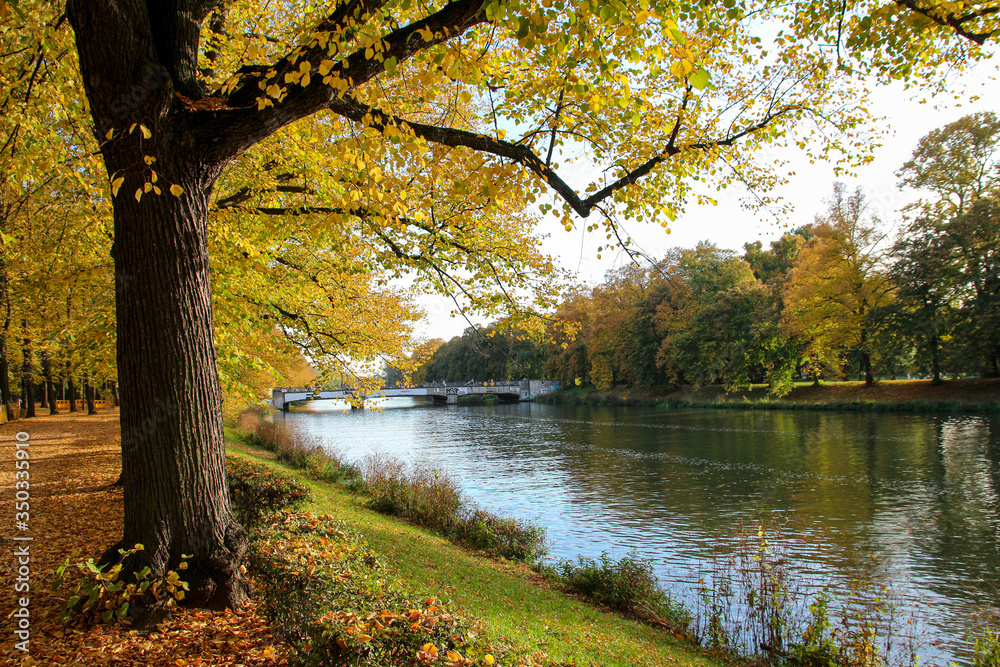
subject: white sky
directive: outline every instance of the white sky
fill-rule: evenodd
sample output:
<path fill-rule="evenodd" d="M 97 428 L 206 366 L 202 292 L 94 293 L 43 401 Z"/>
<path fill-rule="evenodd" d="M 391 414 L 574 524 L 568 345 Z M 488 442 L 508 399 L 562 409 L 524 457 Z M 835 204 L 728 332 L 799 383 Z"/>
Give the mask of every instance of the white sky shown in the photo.
<path fill-rule="evenodd" d="M 929 132 L 977 111 L 1000 111 L 1000 84 L 993 80 L 1000 70 L 995 55 L 992 60 L 963 75 L 954 90 L 962 92 L 961 100 L 980 99 L 970 102 L 956 100 L 954 94 L 933 98 L 923 105 L 919 101 L 924 95 L 903 90 L 902 86 L 883 87 L 873 91 L 872 115 L 886 117 L 891 132 L 876 152 L 873 162 L 858 170 L 856 179 L 840 178 L 852 189 L 859 184 L 865 189 L 876 212 L 889 226 L 899 222 L 898 210 L 915 197 L 913 193 L 899 191 L 895 173 L 911 155 L 921 137 Z M 657 259 L 671 247 L 692 247 L 704 239 L 724 248 L 742 251 L 744 243 L 761 240 L 765 247 L 787 229 L 769 217 L 741 208 L 739 188 L 731 188 L 716 195 L 719 205 L 702 207 L 691 205 L 686 213 L 673 223 L 669 235 L 660 226 L 625 225 L 640 249 Z M 542 248 L 557 259 L 557 265 L 576 273 L 578 280 L 592 284 L 599 282 L 607 271 L 629 260 L 620 252 L 602 253 L 602 259 L 596 259 L 597 247 L 604 244 L 604 232 L 587 233 L 582 228 L 567 233 L 556 220 L 549 218 L 540 223 L 540 232 L 550 234 Z M 793 206 L 793 213 L 783 221 L 788 228 L 811 222 L 814 215 L 827 209 L 823 200 L 830 195 L 835 179 L 833 163 L 811 163 L 799 154 L 788 152 L 789 169 L 795 172 L 779 195 Z M 444 298 L 427 296 L 418 300 L 427 311 L 427 319 L 417 330 L 418 337 L 448 339 L 461 333 L 468 325 L 463 318 L 449 316 L 454 304 Z M 472 318 L 475 324 L 485 324 L 482 318 Z"/>

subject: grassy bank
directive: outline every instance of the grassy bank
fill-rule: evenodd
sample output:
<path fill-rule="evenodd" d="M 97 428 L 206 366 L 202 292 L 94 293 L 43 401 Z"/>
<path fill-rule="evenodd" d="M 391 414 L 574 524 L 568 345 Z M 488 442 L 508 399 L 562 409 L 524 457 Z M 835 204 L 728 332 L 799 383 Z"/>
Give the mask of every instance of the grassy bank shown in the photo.
<path fill-rule="evenodd" d="M 816 410 L 895 412 L 1000 412 L 1000 379 L 960 379 L 946 381 L 940 385 L 933 385 L 930 380 L 911 380 L 881 381 L 873 387 L 865 387 L 863 382 L 825 382 L 816 387 L 810 382 L 797 383 L 789 394 L 779 399 L 769 395 L 766 385 L 757 385 L 746 391 L 727 392 L 720 386 L 696 388 L 688 387 L 662 391 L 621 388 L 605 392 L 589 387 L 572 387 L 538 399 L 540 402 L 593 405 L 653 406 L 669 408 L 801 409 Z"/>
<path fill-rule="evenodd" d="M 489 559 L 455 545 L 432 532 L 380 514 L 365 507 L 362 499 L 337 485 L 316 481 L 274 458 L 272 453 L 250 448 L 230 438 L 229 450 L 232 455 L 254 460 L 291 475 L 310 488 L 314 500 L 307 510 L 315 514 L 331 514 L 359 533 L 370 548 L 385 559 L 388 571 L 408 588 L 442 601 L 447 608 L 475 620 L 475 630 L 510 648 L 512 654 L 527 656 L 548 664 L 603 665 L 720 665 L 705 653 L 659 629 L 596 609 L 557 590 L 550 581 L 525 565 Z"/>

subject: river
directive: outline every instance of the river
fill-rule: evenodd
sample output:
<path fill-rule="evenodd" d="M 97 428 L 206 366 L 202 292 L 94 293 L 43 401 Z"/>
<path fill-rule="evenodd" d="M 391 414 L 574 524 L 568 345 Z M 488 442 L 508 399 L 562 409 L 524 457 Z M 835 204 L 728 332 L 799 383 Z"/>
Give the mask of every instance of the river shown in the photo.
<path fill-rule="evenodd" d="M 845 591 L 857 580 L 882 582 L 898 604 L 897 620 L 914 617 L 922 662 L 964 661 L 962 635 L 985 613 L 1000 607 L 1000 421 L 995 416 L 927 416 L 797 411 L 692 410 L 520 404 L 434 407 L 420 399 L 386 399 L 380 412 L 349 410 L 330 402 L 314 402 L 310 413 L 291 413 L 280 416 L 350 461 L 377 452 L 434 466 L 456 478 L 469 499 L 496 511 L 545 526 L 552 559 L 607 553 L 617 558 L 634 550 L 654 563 L 660 582 L 696 610 L 698 581 L 708 579 L 721 545 L 733 544 L 737 525 L 785 524 L 770 549 L 787 555 L 803 591 L 826 585 Z"/>

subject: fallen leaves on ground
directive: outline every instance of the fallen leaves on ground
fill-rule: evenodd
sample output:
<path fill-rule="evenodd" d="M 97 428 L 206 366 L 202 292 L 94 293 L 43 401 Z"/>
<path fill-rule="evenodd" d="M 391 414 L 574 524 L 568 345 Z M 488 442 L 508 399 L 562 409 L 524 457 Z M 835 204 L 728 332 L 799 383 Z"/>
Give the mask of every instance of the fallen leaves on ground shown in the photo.
<path fill-rule="evenodd" d="M 45 665 L 148 665 L 152 667 L 251 666 L 283 664 L 282 649 L 253 602 L 236 611 L 214 612 L 181 608 L 149 634 L 141 634 L 121 625 L 63 625 L 58 618 L 65 605 L 64 593 L 50 590 L 55 568 L 74 550 L 95 558 L 120 538 L 122 530 L 122 489 L 111 486 L 120 472 L 120 442 L 117 410 L 91 415 L 75 413 L 41 417 L 0 425 L 0 495 L 6 508 L 0 532 L 3 555 L 0 559 L 0 580 L 6 583 L 0 591 L 0 664 Z M 15 648 L 14 619 L 7 616 L 14 611 L 16 598 L 24 595 L 13 590 L 17 564 L 12 555 L 16 536 L 30 536 L 31 586 L 30 596 L 31 632 L 28 655 Z M 15 476 L 15 434 L 21 431 L 29 433 L 31 499 L 29 531 L 15 531 L 12 513 Z"/>

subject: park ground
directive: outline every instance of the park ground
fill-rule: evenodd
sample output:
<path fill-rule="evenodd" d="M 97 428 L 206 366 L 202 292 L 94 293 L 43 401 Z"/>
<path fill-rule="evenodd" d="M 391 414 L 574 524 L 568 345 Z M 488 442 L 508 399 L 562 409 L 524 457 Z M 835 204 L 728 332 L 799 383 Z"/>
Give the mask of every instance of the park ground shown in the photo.
<path fill-rule="evenodd" d="M 49 590 L 55 568 L 75 549 L 83 555 L 77 561 L 96 556 L 121 535 L 122 492 L 112 485 L 121 470 L 118 414 L 114 410 L 89 416 L 80 413 L 41 417 L 0 425 L 0 490 L 5 508 L 0 533 L 4 555 L 0 559 L 0 664 L 47 665 L 141 665 L 183 667 L 190 665 L 244 665 L 248 667 L 282 664 L 285 647 L 269 630 L 265 619 L 252 602 L 239 611 L 214 612 L 180 609 L 148 636 L 114 625 L 65 626 L 58 620 L 66 594 Z M 719 663 L 664 631 L 600 611 L 553 588 L 541 576 L 524 566 L 490 560 L 455 546 L 426 531 L 366 510 L 359 499 L 336 487 L 301 479 L 312 487 L 315 500 L 309 511 L 331 514 L 361 534 L 386 561 L 391 572 L 411 590 L 443 599 L 451 608 L 473 620 L 477 628 L 546 665 L 622 665 L 715 666 Z M 30 652 L 26 657 L 14 647 L 13 620 L 7 616 L 15 607 L 15 535 L 31 535 Z M 15 433 L 28 432 L 31 457 L 31 510 L 29 531 L 17 531 L 13 514 Z M 230 455 L 255 458 L 267 465 L 294 475 L 266 453 L 230 442 Z"/>

